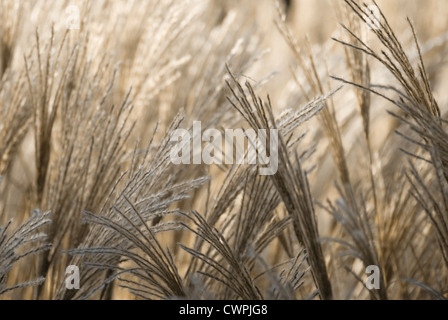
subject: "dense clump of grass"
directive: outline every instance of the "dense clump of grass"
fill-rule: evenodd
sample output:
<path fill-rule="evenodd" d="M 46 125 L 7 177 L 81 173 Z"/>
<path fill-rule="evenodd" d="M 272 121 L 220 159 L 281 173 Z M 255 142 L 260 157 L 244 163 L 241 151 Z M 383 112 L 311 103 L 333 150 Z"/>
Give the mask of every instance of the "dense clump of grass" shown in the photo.
<path fill-rule="evenodd" d="M 326 45 L 314 45 L 312 35 L 302 40 L 291 24 L 296 1 L 269 2 L 269 10 L 276 13 L 268 29 L 290 49 L 279 54 L 290 59 L 290 72 L 278 74 L 262 63 L 269 58 L 267 31 L 255 23 L 255 12 L 263 1 L 247 10 L 235 3 L 215 1 L 76 1 L 80 11 L 79 30 L 68 30 L 59 15 L 66 9 L 59 1 L 16 2 L 1 1 L 0 24 L 0 227 L 0 277 L 0 297 L 6 299 L 323 299 L 447 299 L 448 281 L 448 141 L 445 101 L 436 95 L 435 85 L 445 76 L 437 73 L 433 60 L 425 61 L 425 54 L 444 53 L 445 35 L 422 45 L 409 18 L 406 32 L 398 31 L 381 8 L 376 16 L 369 6 L 353 0 L 335 1 L 332 6 L 341 27 Z M 170 155 L 179 146 L 173 139 L 178 128 L 193 133 L 193 121 L 201 121 L 203 129 L 279 130 L 278 170 L 273 176 L 260 176 L 258 165 L 173 165 Z M 65 269 L 72 264 L 80 268 L 81 289 L 67 290 Z M 379 290 L 366 288 L 366 269 L 371 265 L 379 267 Z M 280 77 L 288 78 L 286 89 L 271 85 Z M 28 14 L 39 27 L 25 23 Z"/>

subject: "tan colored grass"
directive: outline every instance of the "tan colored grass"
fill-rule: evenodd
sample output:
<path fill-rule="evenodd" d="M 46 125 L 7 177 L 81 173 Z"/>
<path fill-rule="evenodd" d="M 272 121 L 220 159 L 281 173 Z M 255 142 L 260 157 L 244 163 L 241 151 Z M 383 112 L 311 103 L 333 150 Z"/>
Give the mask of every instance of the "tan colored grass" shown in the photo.
<path fill-rule="evenodd" d="M 415 0 L 406 5 L 410 18 L 404 23 L 405 13 L 396 9 L 403 1 L 376 2 L 381 11 L 377 29 L 369 30 L 371 16 L 365 4 L 355 0 L 274 2 L 266 0 L 253 2 L 206 0 L 164 1 L 73 1 L 80 9 L 80 30 L 65 29 L 65 2 L 41 0 L 27 2 L 3 0 L 0 7 L 0 226 L 0 298 L 4 299 L 377 299 L 448 299 L 448 174 L 447 97 L 440 92 L 446 80 L 446 27 L 443 9 L 434 0 L 417 13 Z M 173 133 L 178 129 L 191 130 L 193 121 L 202 121 L 202 129 L 280 129 L 279 171 L 271 177 L 258 176 L 257 165 L 173 165 L 170 160 Z M 81 267 L 81 290 L 66 290 L 65 270 L 68 265 Z M 380 290 L 367 290 L 365 270 L 370 264 L 380 267 Z M 421 24 L 429 14 L 435 15 L 426 29 Z M 319 20 L 310 13 L 319 12 Z"/>

